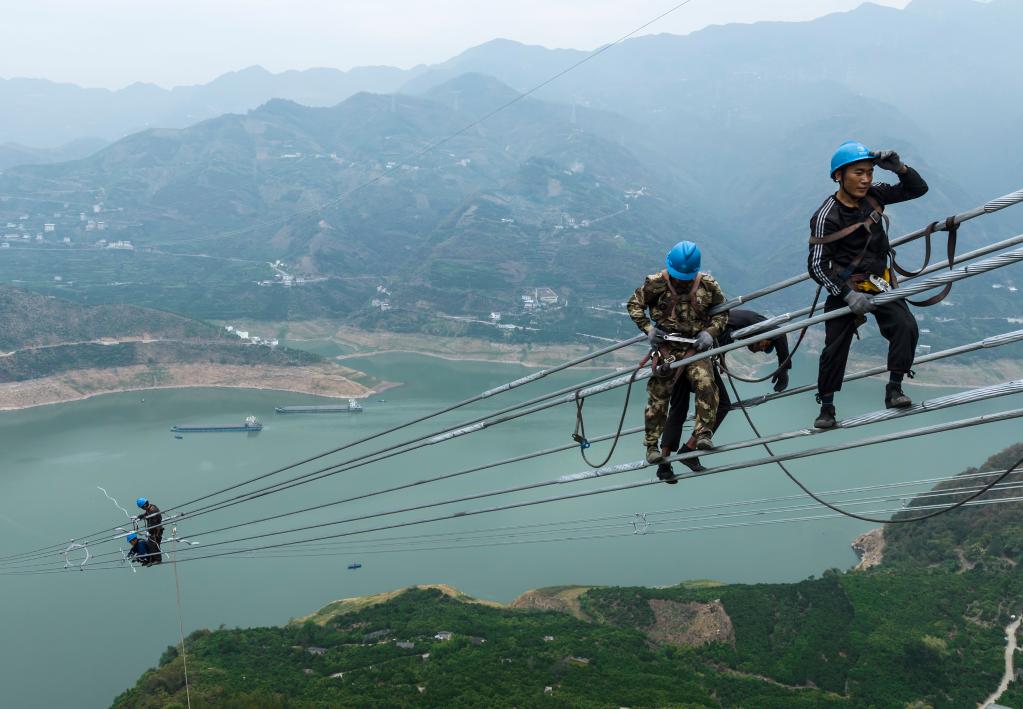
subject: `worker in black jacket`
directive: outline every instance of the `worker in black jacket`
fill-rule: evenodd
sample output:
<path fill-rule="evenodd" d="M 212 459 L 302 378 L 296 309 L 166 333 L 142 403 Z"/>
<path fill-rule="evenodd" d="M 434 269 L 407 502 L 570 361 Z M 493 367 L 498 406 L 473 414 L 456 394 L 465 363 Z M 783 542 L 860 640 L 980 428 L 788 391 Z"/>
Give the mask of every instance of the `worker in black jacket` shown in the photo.
<path fill-rule="evenodd" d="M 851 314 L 825 322 L 825 345 L 820 358 L 817 397 L 822 409 L 813 426 L 824 429 L 835 427 L 834 394 L 841 389 L 853 336 L 869 311 L 874 314 L 881 334 L 889 341 L 888 366 L 890 377 L 886 388 L 885 403 L 887 408 L 904 408 L 913 404 L 902 390 L 903 377 L 911 370 L 919 334 L 917 322 L 903 300 L 877 305 L 871 296 L 891 288 L 894 281 L 889 261 L 891 248 L 885 227 L 884 206 L 917 198 L 928 192 L 927 184 L 914 169 L 904 164 L 896 152 L 889 150 L 871 152 L 862 143 L 846 142 L 832 156 L 830 175 L 839 187 L 816 211 L 810 221 L 811 230 L 808 263 L 809 275 L 828 292 L 824 312 L 848 306 Z M 899 179 L 898 185 L 872 183 L 874 166 L 896 173 Z"/>
<path fill-rule="evenodd" d="M 148 537 L 157 543 L 157 545 L 161 545 L 163 534 L 162 515 L 159 508 L 145 497 L 141 497 L 135 502 L 142 512 L 135 519 L 139 521 L 145 520 L 147 527 Z"/>
<path fill-rule="evenodd" d="M 661 439 L 662 452 L 665 457 L 678 450 L 688 453 L 696 449 L 692 439 L 680 448 L 683 425 L 688 416 L 691 387 L 686 378 L 679 378 L 671 393 L 669 413 Z M 775 337 L 756 341 L 746 347 L 753 352 L 773 352 L 777 355 L 778 368 L 771 378 L 775 392 L 780 392 L 788 387 L 791 365 L 787 336 L 781 334 Z M 719 346 L 732 343 L 734 333 L 767 320 L 763 315 L 747 309 L 733 309 L 728 312 L 727 324 L 718 341 Z M 718 404 L 713 432 L 718 429 L 731 407 L 731 402 L 728 392 L 719 372 L 715 367 L 714 376 L 718 394 Z M 671 464 L 663 461 L 658 467 L 657 476 L 670 484 L 676 483 Z M 695 472 L 705 470 L 698 457 L 690 457 L 679 462 Z"/>

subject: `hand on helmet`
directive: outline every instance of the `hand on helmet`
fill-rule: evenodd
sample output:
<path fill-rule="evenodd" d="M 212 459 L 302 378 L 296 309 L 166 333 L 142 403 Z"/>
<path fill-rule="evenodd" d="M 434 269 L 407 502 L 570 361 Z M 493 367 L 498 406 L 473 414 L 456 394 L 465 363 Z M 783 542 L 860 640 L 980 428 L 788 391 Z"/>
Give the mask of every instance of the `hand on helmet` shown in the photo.
<path fill-rule="evenodd" d="M 706 330 L 702 330 L 696 337 L 695 347 L 698 352 L 703 352 L 713 347 L 714 342 L 713 338 Z"/>
<path fill-rule="evenodd" d="M 880 150 L 873 153 L 875 164 L 878 167 L 896 173 L 900 172 L 904 166 L 897 152 L 893 150 Z"/>
<path fill-rule="evenodd" d="M 851 290 L 844 297 L 845 302 L 847 303 L 852 313 L 859 316 L 863 316 L 868 312 L 875 310 L 875 306 L 871 297 L 859 291 Z"/>

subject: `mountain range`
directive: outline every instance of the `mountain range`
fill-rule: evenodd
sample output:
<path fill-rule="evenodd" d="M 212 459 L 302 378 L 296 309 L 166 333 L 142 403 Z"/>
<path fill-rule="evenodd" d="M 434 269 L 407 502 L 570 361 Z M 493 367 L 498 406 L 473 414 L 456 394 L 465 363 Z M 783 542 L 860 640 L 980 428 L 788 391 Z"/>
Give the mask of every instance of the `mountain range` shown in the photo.
<path fill-rule="evenodd" d="M 423 311 L 471 315 L 515 308 L 521 293 L 548 285 L 570 302 L 614 304 L 623 300 L 645 274 L 657 269 L 666 246 L 683 237 L 708 245 L 706 263 L 735 294 L 801 271 L 808 216 L 828 192 L 827 157 L 840 140 L 855 136 L 872 145 L 897 148 L 932 186 L 926 198 L 890 209 L 900 233 L 1017 188 L 1023 152 L 1010 129 L 1023 113 L 1018 45 L 1012 38 L 1023 8 L 1010 0 L 914 0 L 904 11 L 871 5 L 804 23 L 767 23 L 713 27 L 684 37 L 660 35 L 630 39 L 525 99 L 522 92 L 587 54 L 494 40 L 439 65 L 402 70 L 288 72 L 276 76 L 255 68 L 223 77 L 208 85 L 163 92 L 194 108 L 168 110 L 165 126 L 194 117 L 198 102 L 214 113 L 237 110 L 181 129 L 153 128 L 127 136 L 91 156 L 73 162 L 8 168 L 0 178 L 0 218 L 11 224 L 72 220 L 56 228 L 77 243 L 93 238 L 74 222 L 80 212 L 102 204 L 109 238 L 128 239 L 155 252 L 196 253 L 229 260 L 206 294 L 188 300 L 191 314 L 206 316 L 299 317 L 328 313 L 421 328 Z M 238 260 L 273 261 L 277 258 L 318 285 L 281 295 L 230 274 Z M 1015 220 L 1009 210 L 963 227 L 962 242 L 969 246 L 1001 236 Z M 77 273 L 82 299 L 107 303 L 119 295 Z M 150 304 L 175 298 L 153 278 L 131 294 Z M 393 292 L 389 315 L 366 309 L 379 285 Z M 187 261 L 178 260 L 160 271 L 187 274 Z M 77 267 L 95 269 L 95 252 Z M 910 247 L 902 257 L 911 264 L 919 252 Z M 66 255 L 48 262 L 65 270 Z M 105 106 L 123 100 L 107 91 Z M 0 277 L 15 272 L 0 260 Z"/>

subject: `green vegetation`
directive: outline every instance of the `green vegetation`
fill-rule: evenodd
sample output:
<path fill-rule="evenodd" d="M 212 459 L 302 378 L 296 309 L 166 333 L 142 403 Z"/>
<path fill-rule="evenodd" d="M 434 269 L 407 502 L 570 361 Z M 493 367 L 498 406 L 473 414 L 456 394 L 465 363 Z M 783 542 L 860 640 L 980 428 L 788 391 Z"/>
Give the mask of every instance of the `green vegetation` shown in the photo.
<path fill-rule="evenodd" d="M 74 371 L 143 365 L 153 368 L 171 364 L 258 365 L 281 367 L 311 365 L 323 362 L 325 358 L 309 352 L 282 347 L 271 348 L 247 343 L 216 325 L 160 311 L 128 305 L 83 306 L 57 298 L 5 288 L 0 290 L 0 366 L 0 383 L 24 381 Z"/>
<path fill-rule="evenodd" d="M 885 530 L 886 549 L 885 562 L 894 566 L 918 568 L 939 568 L 954 572 L 966 569 L 1013 570 L 1023 554 L 1023 517 L 1015 504 L 1002 504 L 960 509 L 924 525 L 888 525 Z M 1023 458 L 1023 444 L 1017 444 L 991 457 L 980 468 L 968 468 L 963 474 L 1009 469 Z M 914 500 L 909 508 L 921 504 L 949 504 L 961 498 L 949 496 Z M 1019 489 L 1010 488 L 987 493 L 983 499 L 1019 497 Z M 1018 484 L 1023 478 L 1023 464 L 1006 478 L 1004 484 Z M 936 486 L 936 490 L 964 486 L 966 482 L 953 480 Z M 980 478 L 969 482 L 975 487 L 987 482 L 992 478 Z M 914 516 L 920 513 L 910 509 L 901 516 Z"/>
<path fill-rule="evenodd" d="M 826 571 L 823 576 L 789 584 L 723 585 L 701 580 L 667 588 L 557 587 L 527 593 L 509 608 L 478 603 L 449 588 L 420 588 L 337 602 L 284 628 L 200 631 L 187 639 L 193 697 L 202 705 L 230 707 L 478 707 L 482 706 L 637 707 L 878 707 L 950 709 L 976 705 L 998 685 L 1003 669 L 1003 627 L 1023 603 L 1023 573 L 1013 562 L 1022 519 L 1015 505 L 972 507 L 910 527 L 888 525 L 884 564 L 864 572 Z M 183 703 L 183 669 L 176 648 L 169 648 L 157 666 L 117 699 L 114 707 L 146 709 Z M 1015 462 L 1023 451 L 1023 443 L 990 458 L 982 469 L 1000 469 Z M 1001 702 L 1018 707 L 1023 690 L 1013 683 Z M 454 633 L 451 641 L 434 638 L 440 630 Z"/>

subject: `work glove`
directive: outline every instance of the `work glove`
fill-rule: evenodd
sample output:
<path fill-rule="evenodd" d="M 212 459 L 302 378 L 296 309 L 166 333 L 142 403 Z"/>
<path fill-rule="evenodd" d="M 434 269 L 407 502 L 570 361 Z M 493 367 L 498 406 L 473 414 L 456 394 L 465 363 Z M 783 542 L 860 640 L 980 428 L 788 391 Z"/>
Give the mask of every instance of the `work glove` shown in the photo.
<path fill-rule="evenodd" d="M 778 369 L 771 378 L 771 381 L 774 385 L 774 392 L 782 392 L 789 386 L 789 373 L 787 369 Z"/>
<path fill-rule="evenodd" d="M 873 153 L 876 166 L 882 169 L 897 173 L 901 171 L 904 166 L 897 152 L 893 150 L 880 150 Z"/>
<path fill-rule="evenodd" d="M 703 352 L 713 347 L 714 342 L 713 338 L 705 329 L 699 332 L 696 338 L 695 347 L 697 352 Z"/>
<path fill-rule="evenodd" d="M 655 326 L 651 326 L 651 328 L 647 333 L 649 343 L 652 348 L 657 348 L 664 342 L 664 338 L 668 333 Z"/>
<path fill-rule="evenodd" d="M 845 302 L 847 303 L 852 313 L 858 316 L 863 316 L 868 312 L 872 312 L 875 308 L 873 301 L 871 297 L 859 291 L 854 290 L 850 290 L 844 297 Z"/>

